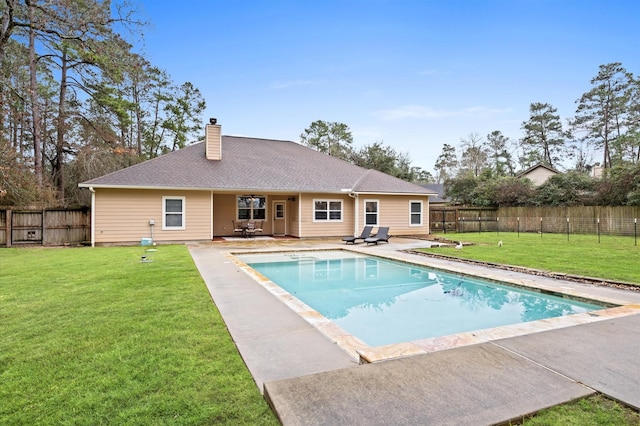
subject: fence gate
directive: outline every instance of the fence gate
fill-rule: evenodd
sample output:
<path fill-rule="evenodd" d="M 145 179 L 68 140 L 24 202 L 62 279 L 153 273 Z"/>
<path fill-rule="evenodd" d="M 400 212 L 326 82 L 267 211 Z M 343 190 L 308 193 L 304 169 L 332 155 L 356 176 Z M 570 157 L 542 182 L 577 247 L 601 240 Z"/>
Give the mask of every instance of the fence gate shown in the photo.
<path fill-rule="evenodd" d="M 43 211 L 11 211 L 11 245 L 28 244 L 33 244 L 42 245 L 43 241 Z"/>
<path fill-rule="evenodd" d="M 430 209 L 430 225 L 431 231 L 436 232 L 457 231 L 457 210 L 454 208 L 451 209 Z"/>

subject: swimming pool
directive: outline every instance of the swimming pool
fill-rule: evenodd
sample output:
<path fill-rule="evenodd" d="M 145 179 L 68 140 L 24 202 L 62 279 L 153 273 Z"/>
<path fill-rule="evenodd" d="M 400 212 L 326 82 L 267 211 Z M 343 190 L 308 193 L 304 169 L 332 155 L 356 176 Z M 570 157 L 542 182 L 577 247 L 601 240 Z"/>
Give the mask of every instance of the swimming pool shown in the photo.
<path fill-rule="evenodd" d="M 601 305 L 568 299 L 560 295 L 546 294 L 507 285 L 391 260 L 343 250 L 302 252 L 241 254 L 235 256 L 284 290 L 369 346 L 380 346 L 431 338 L 531 321 L 588 312 L 603 309 Z"/>

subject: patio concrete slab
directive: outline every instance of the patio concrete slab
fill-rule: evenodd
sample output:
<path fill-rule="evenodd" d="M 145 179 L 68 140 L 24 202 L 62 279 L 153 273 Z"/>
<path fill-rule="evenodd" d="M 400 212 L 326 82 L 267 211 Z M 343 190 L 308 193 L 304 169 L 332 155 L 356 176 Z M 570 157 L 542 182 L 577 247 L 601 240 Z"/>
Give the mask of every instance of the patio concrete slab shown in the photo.
<path fill-rule="evenodd" d="M 606 321 L 582 325 L 498 341 L 495 343 L 556 371 L 626 404 L 640 411 L 640 315 L 633 315 Z"/>
<path fill-rule="evenodd" d="M 508 421 L 516 416 L 525 415 L 561 403 L 592 394 L 593 390 L 490 343 L 472 346 L 373 364 L 362 365 L 358 368 L 335 371 L 297 378 L 265 383 L 265 396 L 284 425 L 344 425 L 435 424 L 439 425 L 492 424 Z"/>

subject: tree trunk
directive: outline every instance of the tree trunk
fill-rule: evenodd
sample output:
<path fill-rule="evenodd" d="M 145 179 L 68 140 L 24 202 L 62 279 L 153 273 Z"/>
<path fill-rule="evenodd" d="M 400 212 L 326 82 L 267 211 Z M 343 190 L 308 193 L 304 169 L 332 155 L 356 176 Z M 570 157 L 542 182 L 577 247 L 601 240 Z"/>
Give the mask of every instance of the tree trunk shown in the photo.
<path fill-rule="evenodd" d="M 39 190 L 43 185 L 43 178 L 41 128 L 39 101 L 37 93 L 37 61 L 35 51 L 34 7 L 29 0 L 27 2 L 29 13 L 29 19 L 31 24 L 29 27 L 29 57 L 30 85 L 29 89 L 31 104 L 33 135 L 34 159 L 34 171 L 36 176 L 36 180 Z"/>
<path fill-rule="evenodd" d="M 52 173 L 55 185 L 58 192 L 58 198 L 60 202 L 64 203 L 65 197 L 64 155 L 66 127 L 66 101 L 67 85 L 66 83 L 68 67 L 68 61 L 66 49 L 63 46 L 61 58 L 61 67 L 60 86 L 58 112 L 57 129 L 57 135 L 54 164 Z"/>

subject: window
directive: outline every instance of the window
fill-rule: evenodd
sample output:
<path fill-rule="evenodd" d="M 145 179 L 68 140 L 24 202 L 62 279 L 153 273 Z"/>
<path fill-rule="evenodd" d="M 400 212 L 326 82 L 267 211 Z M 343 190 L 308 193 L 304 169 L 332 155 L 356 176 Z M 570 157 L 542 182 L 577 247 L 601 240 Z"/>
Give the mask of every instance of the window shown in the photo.
<path fill-rule="evenodd" d="M 279 203 L 275 204 L 275 218 L 278 219 L 284 219 L 285 215 L 285 211 L 284 209 L 285 205 L 282 203 Z"/>
<path fill-rule="evenodd" d="M 338 200 L 314 200 L 314 221 L 342 221 L 342 201 Z"/>
<path fill-rule="evenodd" d="M 185 197 L 163 197 L 163 219 L 162 230 L 181 230 L 185 229 Z"/>
<path fill-rule="evenodd" d="M 237 196 L 237 218 L 239 221 L 258 220 L 264 220 L 266 217 L 266 196 Z"/>
<path fill-rule="evenodd" d="M 378 212 L 379 214 L 378 205 L 378 200 L 365 200 L 365 225 L 369 225 L 376 226 L 378 225 Z"/>
<path fill-rule="evenodd" d="M 410 201 L 410 226 L 422 226 L 422 201 Z"/>

